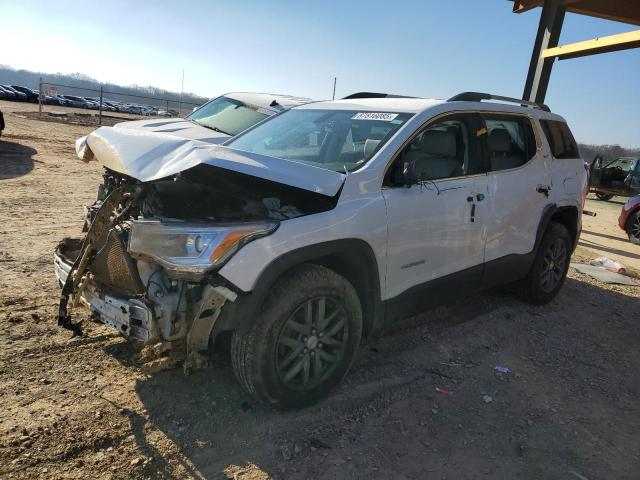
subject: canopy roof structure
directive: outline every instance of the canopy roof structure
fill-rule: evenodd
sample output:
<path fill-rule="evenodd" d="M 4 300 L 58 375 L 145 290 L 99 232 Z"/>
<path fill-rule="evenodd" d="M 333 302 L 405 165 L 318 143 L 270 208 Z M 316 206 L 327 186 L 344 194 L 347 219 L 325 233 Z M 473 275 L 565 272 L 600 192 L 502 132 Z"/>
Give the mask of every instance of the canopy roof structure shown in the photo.
<path fill-rule="evenodd" d="M 523 13 L 538 7 L 543 7 L 523 96 L 523 99 L 538 103 L 544 103 L 553 64 L 556 59 L 563 60 L 640 47 L 640 30 L 628 32 L 560 46 L 558 43 L 566 12 L 573 13 L 635 25 L 640 25 L 640 0 L 513 0 L 513 13 Z"/>
<path fill-rule="evenodd" d="M 568 0 L 563 2 L 566 11 L 604 19 L 617 21 L 636 25 L 640 25 L 640 0 Z M 544 6 L 546 0 L 514 0 L 513 13 L 520 13 L 526 12 L 534 8 Z"/>

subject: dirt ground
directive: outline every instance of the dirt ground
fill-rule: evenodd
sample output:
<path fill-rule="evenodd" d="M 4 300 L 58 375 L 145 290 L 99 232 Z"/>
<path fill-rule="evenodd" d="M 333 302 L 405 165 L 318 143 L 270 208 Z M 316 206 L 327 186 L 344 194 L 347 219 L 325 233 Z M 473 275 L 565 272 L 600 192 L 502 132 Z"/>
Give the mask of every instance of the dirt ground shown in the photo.
<path fill-rule="evenodd" d="M 293 412 L 276 412 L 252 403 L 236 382 L 229 364 L 222 357 L 211 367 L 186 377 L 180 368 L 147 376 L 137 365 L 135 349 L 109 328 L 86 321 L 87 336 L 75 340 L 54 324 L 59 292 L 52 270 L 52 251 L 64 235 L 80 234 L 82 206 L 92 201 L 101 172 L 96 164 L 85 165 L 76 158 L 72 142 L 92 128 L 27 119 L 12 113 L 25 105 L 0 102 L 8 126 L 0 142 L 0 479 L 179 478 L 252 480 L 273 478 L 368 479 L 638 479 L 640 463 L 640 287 L 607 286 L 572 270 L 561 294 L 547 307 L 532 307 L 501 290 L 476 295 L 398 323 L 362 346 L 354 367 L 338 391 L 317 406 Z M 622 244 L 615 222 L 620 204 L 590 201 L 588 208 L 608 211 L 589 221 L 588 231 L 579 254 L 585 259 L 602 252 L 621 261 L 638 260 L 640 249 Z M 495 366 L 508 367 L 509 373 L 497 374 Z"/>
<path fill-rule="evenodd" d="M 596 200 L 595 196 L 589 195 L 585 208 L 596 213 L 596 217 L 583 216 L 583 230 L 579 244 L 587 251 L 592 252 L 598 256 L 606 256 L 636 270 L 640 270 L 640 247 L 629 242 L 627 234 L 618 226 L 618 219 L 622 206 L 626 203 L 627 198 L 617 197 L 605 202 Z"/>

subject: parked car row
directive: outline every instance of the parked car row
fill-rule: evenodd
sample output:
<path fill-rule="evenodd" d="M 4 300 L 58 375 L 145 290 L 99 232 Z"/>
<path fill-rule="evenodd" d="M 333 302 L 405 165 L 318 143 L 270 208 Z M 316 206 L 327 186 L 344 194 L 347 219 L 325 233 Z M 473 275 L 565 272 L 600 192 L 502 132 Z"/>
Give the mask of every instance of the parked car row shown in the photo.
<path fill-rule="evenodd" d="M 102 110 L 108 112 L 128 113 L 145 116 L 160 116 L 173 117 L 178 116 L 178 111 L 171 109 L 162 109 L 156 106 L 136 104 L 105 99 L 103 97 L 102 104 Z M 94 110 L 100 110 L 100 97 L 87 97 L 71 95 L 59 95 L 54 96 L 48 95 L 43 95 L 43 104 L 50 105 L 64 106 Z M 17 85 L 0 85 L 0 100 L 20 101 L 25 102 L 37 103 L 40 91 Z"/>

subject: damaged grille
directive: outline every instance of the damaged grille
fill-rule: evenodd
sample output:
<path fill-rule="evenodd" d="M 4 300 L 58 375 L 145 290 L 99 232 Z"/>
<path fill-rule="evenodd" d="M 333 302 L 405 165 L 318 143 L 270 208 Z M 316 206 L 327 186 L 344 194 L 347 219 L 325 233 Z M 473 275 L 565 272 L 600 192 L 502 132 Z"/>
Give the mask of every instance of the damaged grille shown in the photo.
<path fill-rule="evenodd" d="M 127 251 L 125 239 L 126 233 L 121 229 L 117 227 L 109 230 L 104 246 L 98 251 L 90 267 L 91 271 L 94 275 L 95 280 L 107 286 L 111 289 L 118 293 L 126 295 L 141 295 L 145 293 L 137 268 L 134 261 Z"/>

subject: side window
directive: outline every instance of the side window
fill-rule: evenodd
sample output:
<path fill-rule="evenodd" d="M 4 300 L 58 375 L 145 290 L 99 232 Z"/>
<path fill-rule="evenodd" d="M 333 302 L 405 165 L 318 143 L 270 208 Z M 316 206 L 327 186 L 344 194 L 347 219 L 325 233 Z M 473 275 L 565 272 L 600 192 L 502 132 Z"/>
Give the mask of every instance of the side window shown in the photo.
<path fill-rule="evenodd" d="M 489 114 L 482 114 L 487 132 L 487 146 L 490 158 L 489 167 L 490 171 L 497 171 L 515 168 L 523 165 L 535 156 L 537 147 L 535 136 L 531 122 L 528 118 L 516 116 Z"/>
<path fill-rule="evenodd" d="M 467 175 L 470 171 L 470 156 L 471 146 L 469 142 L 471 137 L 470 132 L 473 124 L 470 117 L 456 115 L 431 124 L 417 134 L 398 156 L 391 171 L 391 175 L 395 184 L 402 183 L 403 172 L 411 169 L 413 174 L 418 181 L 443 179 Z"/>
<path fill-rule="evenodd" d="M 580 157 L 577 144 L 567 124 L 559 121 L 541 120 L 541 125 L 550 146 L 552 155 L 557 159 L 574 159 Z"/>

